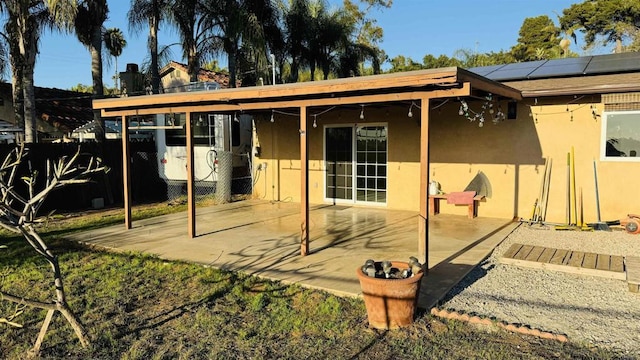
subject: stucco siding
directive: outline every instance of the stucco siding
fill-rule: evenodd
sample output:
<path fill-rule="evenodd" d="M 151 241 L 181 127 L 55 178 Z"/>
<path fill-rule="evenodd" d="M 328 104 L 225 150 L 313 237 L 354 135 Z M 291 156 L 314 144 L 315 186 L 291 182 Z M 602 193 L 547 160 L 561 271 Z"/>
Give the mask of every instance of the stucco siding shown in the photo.
<path fill-rule="evenodd" d="M 573 146 L 575 157 L 576 208 L 580 214 L 580 192 L 582 192 L 582 210 L 585 222 L 594 222 L 596 218 L 595 192 L 593 166 L 594 158 L 598 167 L 601 213 L 604 220 L 619 219 L 628 213 L 639 212 L 640 197 L 631 190 L 640 174 L 640 163 L 600 162 L 600 154 L 603 107 L 599 97 L 590 97 L 578 102 L 572 97 L 537 102 L 528 100 L 518 104 L 517 118 L 504 120 L 494 125 L 489 119 L 482 128 L 458 114 L 459 103 L 453 100 L 431 112 L 429 126 L 430 179 L 438 181 L 445 192 L 463 191 L 478 172 L 484 173 L 489 181 L 491 192 L 479 208 L 479 216 L 508 218 L 515 217 L 529 218 L 539 194 L 545 167 L 545 157 L 553 160 L 546 221 L 565 222 L 567 201 L 567 155 Z M 418 110 L 411 119 L 407 115 L 408 106 L 364 107 L 365 120 L 359 120 L 360 109 L 335 110 L 317 117 L 317 127 L 308 126 L 310 203 L 324 204 L 325 173 L 323 128 L 328 125 L 383 124 L 388 126 L 388 188 L 386 208 L 418 211 L 419 204 L 419 148 L 420 120 Z M 275 113 L 275 123 L 269 122 L 270 114 L 256 117 L 256 142 L 262 150 L 256 164 L 267 163 L 266 169 L 260 170 L 255 189 L 255 197 L 281 201 L 300 201 L 300 139 L 298 117 Z M 466 215 L 467 207 L 448 205 L 443 202 L 440 212 Z M 469 105 L 473 110 L 482 107 L 482 101 L 470 100 Z M 309 125 L 313 122 L 313 110 L 310 110 Z M 503 101 L 500 106 L 505 110 L 508 104 Z M 573 211 L 573 197 L 570 202 Z"/>

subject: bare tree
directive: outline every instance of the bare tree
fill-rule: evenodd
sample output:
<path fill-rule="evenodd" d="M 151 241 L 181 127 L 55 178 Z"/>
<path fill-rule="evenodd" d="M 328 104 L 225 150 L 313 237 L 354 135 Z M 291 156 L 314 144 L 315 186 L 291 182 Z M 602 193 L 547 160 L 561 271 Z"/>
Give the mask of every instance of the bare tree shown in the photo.
<path fill-rule="evenodd" d="M 80 153 L 80 149 L 71 157 L 62 157 L 55 162 L 48 160 L 46 166 L 45 182 L 42 187 L 36 183 L 38 172 L 30 170 L 26 175 L 20 175 L 23 163 L 27 155 L 24 144 L 11 151 L 0 165 L 0 227 L 21 235 L 26 241 L 51 267 L 53 273 L 55 292 L 55 300 L 51 302 L 46 302 L 30 299 L 0 291 L 0 298 L 14 303 L 47 310 L 47 314 L 30 355 L 37 355 L 50 323 L 56 311 L 60 312 L 73 328 L 83 347 L 89 344 L 88 334 L 79 319 L 68 306 L 63 284 L 63 278 L 57 258 L 38 234 L 34 225 L 38 221 L 37 214 L 49 194 L 55 190 L 69 185 L 89 182 L 91 176 L 99 172 L 108 171 L 99 158 L 85 156 Z M 16 183 L 20 180 L 25 182 L 27 195 L 21 194 L 16 188 Z"/>

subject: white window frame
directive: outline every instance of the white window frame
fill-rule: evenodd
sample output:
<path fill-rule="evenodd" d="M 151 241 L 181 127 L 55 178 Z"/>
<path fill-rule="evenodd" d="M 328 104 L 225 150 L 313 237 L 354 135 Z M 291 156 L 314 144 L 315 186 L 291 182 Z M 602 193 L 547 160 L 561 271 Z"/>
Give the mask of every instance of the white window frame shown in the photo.
<path fill-rule="evenodd" d="M 386 207 L 388 203 L 389 175 L 388 166 L 389 160 L 389 124 L 386 122 L 375 122 L 373 123 L 347 123 L 324 125 L 323 128 L 323 170 L 324 174 L 323 179 L 323 196 L 325 203 L 348 204 L 356 204 L 377 207 Z M 361 126 L 384 126 L 387 136 L 387 147 L 386 151 L 387 155 L 387 164 L 386 187 L 387 197 L 385 202 L 357 201 L 357 156 L 356 129 Z M 353 156 L 352 163 L 352 188 L 353 196 L 351 200 L 343 199 L 327 198 L 326 170 L 327 172 L 326 145 L 326 139 L 325 137 L 327 128 L 343 128 L 346 127 L 352 127 L 352 152 Z"/>
<path fill-rule="evenodd" d="M 628 115 L 637 117 L 638 127 L 638 133 L 637 137 L 640 142 L 640 111 L 635 110 L 633 111 L 615 111 L 603 112 L 602 117 L 601 139 L 600 144 L 600 160 L 608 162 L 640 162 L 640 148 L 639 146 L 637 154 L 635 157 L 625 156 L 606 156 L 607 140 L 607 128 L 609 121 L 609 117 L 611 116 Z"/>

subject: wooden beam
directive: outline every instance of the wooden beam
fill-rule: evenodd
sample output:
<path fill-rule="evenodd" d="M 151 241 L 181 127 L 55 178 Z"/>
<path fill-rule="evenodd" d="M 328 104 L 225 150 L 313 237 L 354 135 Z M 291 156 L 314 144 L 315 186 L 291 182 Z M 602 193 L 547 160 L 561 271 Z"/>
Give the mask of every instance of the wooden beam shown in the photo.
<path fill-rule="evenodd" d="M 160 104 L 158 107 L 143 109 L 127 109 L 123 110 L 113 109 L 102 109 L 102 116 L 107 117 L 125 114 L 130 115 L 141 115 L 162 114 L 176 112 L 196 111 L 201 112 L 220 112 L 243 111 L 268 110 L 280 108 L 305 107 L 331 106 L 393 102 L 419 100 L 426 96 L 433 98 L 460 97 L 469 96 L 471 93 L 471 84 L 467 82 L 458 87 L 438 90 L 371 95 L 345 96 L 316 99 L 297 100 L 287 101 L 281 100 L 250 103 L 228 104 L 216 104 L 200 105 L 191 99 L 186 105 L 177 106 L 164 106 Z"/>
<path fill-rule="evenodd" d="M 428 260 L 428 196 L 429 174 L 429 116 L 430 98 L 425 96 L 421 101 L 420 147 L 420 196 L 418 224 L 418 255 L 420 262 L 424 264 L 424 272 L 428 271 L 429 267 Z"/>
<path fill-rule="evenodd" d="M 308 156 L 307 108 L 304 106 L 300 106 L 300 137 L 301 183 L 301 237 L 300 241 L 301 247 L 301 255 L 306 256 L 309 252 L 309 184 L 308 177 L 309 173 L 308 166 L 309 161 Z"/>
<path fill-rule="evenodd" d="M 518 90 L 508 86 L 488 79 L 464 69 L 459 69 L 459 73 L 458 80 L 465 82 L 470 82 L 473 84 L 473 88 L 487 92 L 516 100 L 522 100 L 522 93 Z"/>
<path fill-rule="evenodd" d="M 189 238 L 195 238 L 196 234 L 196 211 L 194 187 L 194 160 L 193 137 L 192 128 L 191 113 L 187 111 L 185 114 L 186 141 L 187 169 L 187 182 L 188 226 L 188 234 Z"/>
<path fill-rule="evenodd" d="M 126 116 L 122 116 L 121 120 L 122 122 L 122 149 L 123 183 L 124 211 L 125 209 L 125 229 L 132 229 L 131 208 L 131 186 L 130 163 L 129 133 L 127 118 Z"/>
<path fill-rule="evenodd" d="M 103 109 L 130 106 L 136 107 L 160 104 L 179 103 L 193 101 L 199 102 L 216 101 L 224 102 L 234 100 L 265 99 L 283 97 L 294 97 L 312 95 L 329 97 L 338 96 L 342 93 L 387 89 L 393 93 L 393 89 L 410 88 L 419 88 L 431 85 L 451 85 L 458 82 L 458 73 L 462 70 L 454 67 L 434 69 L 386 74 L 310 82 L 295 83 L 272 86 L 261 86 L 225 89 L 206 91 L 170 93 L 94 100 L 93 105 L 95 109 Z M 481 81 L 492 81 L 481 78 Z"/>

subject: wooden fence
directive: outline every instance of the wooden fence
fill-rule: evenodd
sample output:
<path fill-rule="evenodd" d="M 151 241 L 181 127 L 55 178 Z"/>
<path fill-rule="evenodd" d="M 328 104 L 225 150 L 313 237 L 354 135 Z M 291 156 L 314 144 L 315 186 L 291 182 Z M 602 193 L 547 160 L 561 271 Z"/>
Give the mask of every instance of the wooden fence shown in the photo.
<path fill-rule="evenodd" d="M 75 211 L 90 208 L 94 199 L 103 198 L 105 206 L 117 206 L 123 204 L 122 157 L 122 144 L 118 139 L 100 144 L 96 143 L 55 143 L 29 144 L 28 162 L 22 164 L 21 174 L 27 174 L 30 168 L 39 172 L 37 182 L 38 186 L 44 186 L 44 177 L 47 159 L 55 160 L 63 156 L 72 156 L 80 148 L 82 153 L 90 154 L 100 158 L 111 170 L 105 175 L 94 176 L 92 183 L 73 185 L 52 192 L 43 206 L 42 212 L 59 211 Z M 132 182 L 132 196 L 134 203 L 154 202 L 166 200 L 167 193 L 166 184 L 159 176 L 157 168 L 157 155 L 155 143 L 151 141 L 130 143 Z M 0 144 L 0 162 L 14 148 L 15 144 Z M 26 193 L 26 187 L 21 182 L 16 184 L 16 188 L 22 193 Z"/>

